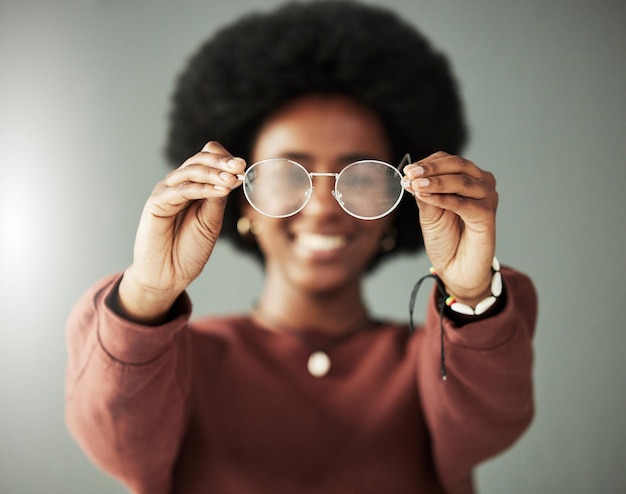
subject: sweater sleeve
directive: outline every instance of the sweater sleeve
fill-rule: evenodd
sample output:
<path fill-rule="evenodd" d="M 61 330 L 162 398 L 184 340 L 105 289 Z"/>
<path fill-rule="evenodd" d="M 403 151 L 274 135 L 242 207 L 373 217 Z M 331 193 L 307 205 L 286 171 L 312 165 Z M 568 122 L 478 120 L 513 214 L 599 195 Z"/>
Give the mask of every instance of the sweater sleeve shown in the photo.
<path fill-rule="evenodd" d="M 433 295 L 426 319 L 424 341 L 418 361 L 418 382 L 426 421 L 430 432 L 435 463 L 442 482 L 450 494 L 461 494 L 472 492 L 471 473 L 475 466 L 509 447 L 521 436 L 532 420 L 534 410 L 532 380 L 532 342 L 537 316 L 537 303 L 535 290 L 529 278 L 522 274 L 504 267 L 502 272 L 507 298 L 505 307 L 497 315 L 458 327 L 451 321 L 443 318 L 447 377 L 446 382 L 441 379 L 439 362 L 441 347 L 439 324 L 439 316 Z"/>
<path fill-rule="evenodd" d="M 107 300 L 116 288 L 122 276 L 118 275 L 106 279 L 95 285 L 77 302 L 70 314 L 67 331 L 68 362 L 66 374 L 66 420 L 70 432 L 85 452 L 100 468 L 124 482 L 133 492 L 154 494 L 169 492 L 172 468 L 178 453 L 188 411 L 190 368 L 188 335 L 186 326 L 192 308 L 187 295 L 182 295 L 173 308 L 170 320 L 161 326 L 150 327 L 134 324 L 120 317 L 109 308 Z"/>

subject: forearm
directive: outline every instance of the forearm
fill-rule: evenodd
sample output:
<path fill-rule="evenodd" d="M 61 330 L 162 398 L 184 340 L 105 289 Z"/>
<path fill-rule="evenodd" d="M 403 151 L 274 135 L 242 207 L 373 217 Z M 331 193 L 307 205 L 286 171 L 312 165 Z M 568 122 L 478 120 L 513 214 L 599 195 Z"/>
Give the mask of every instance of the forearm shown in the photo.
<path fill-rule="evenodd" d="M 532 377 L 532 349 L 531 342 L 535 327 L 536 313 L 535 293 L 530 280 L 523 275 L 504 269 L 507 302 L 499 313 L 488 318 L 466 323 L 459 328 L 450 320 L 444 321 L 445 331 L 444 341 L 448 378 L 445 382 L 441 380 L 436 363 L 441 350 L 436 312 L 431 308 L 428 318 L 425 343 L 420 360 L 420 383 L 426 418 L 433 437 L 433 449 L 438 467 L 443 476 L 452 479 L 462 479 L 480 462 L 500 452 L 513 444 L 531 422 L 533 414 Z"/>
<path fill-rule="evenodd" d="M 126 322 L 106 307 L 106 297 L 111 295 L 116 280 L 110 279 L 90 290 L 77 304 L 70 317 L 67 336 L 69 357 L 66 380 L 67 403 L 66 408 L 68 426 L 73 436 L 85 451 L 102 469 L 119 478 L 138 492 L 158 492 L 167 485 L 188 411 L 186 401 L 189 359 L 187 355 L 186 332 L 182 330 L 188 315 L 182 315 L 165 325 L 158 327 L 144 327 Z"/>

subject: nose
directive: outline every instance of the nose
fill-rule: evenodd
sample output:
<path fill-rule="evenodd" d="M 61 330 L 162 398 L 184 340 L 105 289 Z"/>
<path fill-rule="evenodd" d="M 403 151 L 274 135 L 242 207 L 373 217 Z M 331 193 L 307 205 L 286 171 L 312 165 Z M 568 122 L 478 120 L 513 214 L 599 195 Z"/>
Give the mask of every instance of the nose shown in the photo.
<path fill-rule="evenodd" d="M 313 189 L 312 194 L 307 204 L 301 212 L 310 215 L 334 215 L 344 213 L 338 202 L 333 195 L 335 183 L 335 174 L 320 174 L 313 177 Z"/>

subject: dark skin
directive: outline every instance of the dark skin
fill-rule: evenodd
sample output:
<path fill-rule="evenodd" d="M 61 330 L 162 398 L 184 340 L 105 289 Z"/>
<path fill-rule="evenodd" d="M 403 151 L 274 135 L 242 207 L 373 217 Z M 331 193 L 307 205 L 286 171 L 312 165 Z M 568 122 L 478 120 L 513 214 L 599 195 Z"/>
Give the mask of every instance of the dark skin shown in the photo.
<path fill-rule="evenodd" d="M 367 265 L 380 247 L 380 240 L 392 216 L 371 221 L 355 219 L 346 213 L 329 193 L 334 181 L 331 177 L 315 177 L 313 197 L 301 212 L 290 218 L 278 219 L 265 217 L 249 207 L 243 212 L 263 227 L 257 239 L 265 258 L 265 282 L 255 314 L 262 324 L 275 327 L 277 322 L 288 328 L 314 327 L 330 334 L 339 334 L 359 320 L 367 319 L 367 311 L 362 297 L 361 284 Z M 233 156 L 217 142 L 210 142 L 156 186 L 145 206 L 136 237 L 133 263 L 126 271 L 119 288 L 118 309 L 130 319 L 151 325 L 163 321 L 175 300 L 198 275 L 209 260 L 220 231 L 226 199 L 231 190 L 241 184 L 236 176 L 245 170 L 245 161 Z M 460 302 L 473 306 L 490 293 L 491 265 L 495 249 L 495 217 L 498 199 L 493 176 L 466 159 L 440 152 L 406 167 L 407 191 L 414 195 L 420 210 L 420 222 L 427 255 L 449 292 Z M 310 96 L 294 101 L 268 119 L 259 132 L 253 151 L 253 161 L 273 157 L 293 157 L 311 171 L 338 171 L 357 156 L 390 161 L 390 150 L 381 122 L 369 110 L 341 96 Z"/>

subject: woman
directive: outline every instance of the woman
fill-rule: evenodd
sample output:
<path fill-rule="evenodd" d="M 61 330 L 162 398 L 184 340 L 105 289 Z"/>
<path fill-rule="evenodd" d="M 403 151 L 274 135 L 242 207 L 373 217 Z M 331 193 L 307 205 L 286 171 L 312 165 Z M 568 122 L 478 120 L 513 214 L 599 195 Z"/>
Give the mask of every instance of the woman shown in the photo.
<path fill-rule="evenodd" d="M 122 480 L 135 493 L 175 492 L 472 493 L 472 468 L 514 443 L 532 419 L 531 341 L 536 313 L 535 293 L 528 277 L 494 262 L 497 195 L 493 176 L 457 154 L 465 137 L 457 91 L 445 60 L 416 32 L 385 10 L 346 2 L 290 4 L 270 13 L 249 16 L 222 30 L 189 61 L 174 98 L 168 154 L 177 167 L 156 186 L 140 219 L 131 267 L 92 286 L 73 310 L 68 327 L 69 356 L 67 404 L 68 424 L 77 441 L 101 468 Z M 446 299 L 435 289 L 423 328 L 413 334 L 405 327 L 371 318 L 361 292 L 364 273 L 393 252 L 418 250 L 424 246 Z M 184 290 L 203 270 L 221 233 L 242 249 L 262 255 L 266 282 L 250 314 L 189 321 L 192 306 Z M 393 169 L 407 151 L 420 158 L 397 173 Z"/>

